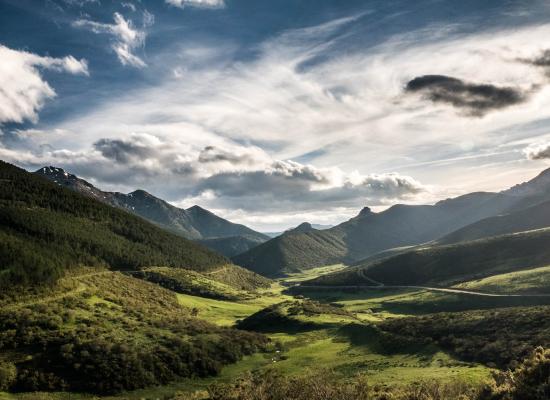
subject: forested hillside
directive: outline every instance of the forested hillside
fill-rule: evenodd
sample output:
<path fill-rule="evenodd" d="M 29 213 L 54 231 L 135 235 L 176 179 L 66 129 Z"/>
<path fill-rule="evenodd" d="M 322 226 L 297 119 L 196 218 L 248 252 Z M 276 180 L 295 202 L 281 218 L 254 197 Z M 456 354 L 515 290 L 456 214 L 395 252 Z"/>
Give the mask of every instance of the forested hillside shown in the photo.
<path fill-rule="evenodd" d="M 204 271 L 230 263 L 226 258 L 188 240 L 159 228 L 134 215 L 61 187 L 47 180 L 4 162 L 0 162 L 0 285 L 54 282 L 67 269 L 79 264 L 107 266 L 116 269 L 137 269 L 147 266 L 172 266 Z"/>

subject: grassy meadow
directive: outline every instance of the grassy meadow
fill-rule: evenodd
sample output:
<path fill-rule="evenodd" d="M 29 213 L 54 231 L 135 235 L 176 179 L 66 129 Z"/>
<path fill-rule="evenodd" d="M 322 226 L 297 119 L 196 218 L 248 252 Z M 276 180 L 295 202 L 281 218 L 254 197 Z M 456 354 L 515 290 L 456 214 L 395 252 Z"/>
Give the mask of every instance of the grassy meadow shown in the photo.
<path fill-rule="evenodd" d="M 289 376 L 301 376 L 326 371 L 343 379 L 361 372 L 371 385 L 378 387 L 415 384 L 422 381 L 461 382 L 480 384 L 490 379 L 494 366 L 458 356 L 453 350 L 425 338 L 403 338 L 389 330 L 380 329 L 385 323 L 424 316 L 431 317 L 433 313 L 491 309 L 522 305 L 546 304 L 547 299 L 535 297 L 501 298 L 487 298 L 471 295 L 431 292 L 426 290 L 369 288 L 348 290 L 324 288 L 305 288 L 298 290 L 292 286 L 315 277 L 341 270 L 344 265 L 332 265 L 293 275 L 252 291 L 241 290 L 221 282 L 192 274 L 193 284 L 200 286 L 202 282 L 211 291 L 219 290 L 225 295 L 231 294 L 232 300 L 197 296 L 184 293 L 174 293 L 162 288 L 163 300 L 174 313 L 178 306 L 199 320 L 224 328 L 236 326 L 243 329 L 257 330 L 268 337 L 272 344 L 268 350 L 244 356 L 239 361 L 224 366 L 218 376 L 176 379 L 167 384 L 101 397 L 71 393 L 0 394 L 0 399 L 13 400 L 41 399 L 52 400 L 101 398 L 113 400 L 169 398 L 176 393 L 199 393 L 215 383 L 229 383 L 253 371 L 274 371 Z M 62 280 L 60 290 L 45 297 L 31 293 L 27 303 L 57 301 L 66 297 L 83 296 L 87 306 L 78 311 L 81 318 L 94 318 L 94 309 L 99 309 L 123 335 L 124 326 L 117 327 L 115 320 L 128 318 L 116 300 L 111 284 L 109 297 L 100 289 L 115 273 L 108 271 L 82 273 L 80 277 Z M 544 288 L 550 273 L 550 266 L 533 270 L 500 275 L 460 285 L 460 288 L 488 291 L 501 286 L 515 292 Z M 151 283 L 128 276 L 116 279 L 134 281 L 151 296 Z M 131 339 L 146 344 L 149 339 L 136 333 Z M 157 269 L 161 273 L 173 273 Z"/>

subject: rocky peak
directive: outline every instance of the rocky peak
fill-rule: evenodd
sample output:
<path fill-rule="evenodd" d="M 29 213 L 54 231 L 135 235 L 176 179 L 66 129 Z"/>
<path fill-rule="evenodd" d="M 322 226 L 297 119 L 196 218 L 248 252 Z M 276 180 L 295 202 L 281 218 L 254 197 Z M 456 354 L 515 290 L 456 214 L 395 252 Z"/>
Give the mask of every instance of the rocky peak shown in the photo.
<path fill-rule="evenodd" d="M 363 217 L 368 216 L 373 214 L 372 210 L 368 207 L 366 205 L 360 212 L 358 216 L 361 217 Z"/>

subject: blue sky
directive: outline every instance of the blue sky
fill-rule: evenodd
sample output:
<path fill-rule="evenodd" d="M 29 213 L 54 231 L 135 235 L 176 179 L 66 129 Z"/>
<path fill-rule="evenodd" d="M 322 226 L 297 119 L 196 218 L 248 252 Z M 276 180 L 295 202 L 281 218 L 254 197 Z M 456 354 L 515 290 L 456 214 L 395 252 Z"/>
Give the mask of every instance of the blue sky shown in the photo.
<path fill-rule="evenodd" d="M 427 203 L 476 190 L 500 190 L 531 177 L 547 167 L 550 154 L 550 43 L 550 7 L 546 1 L 420 1 L 153 0 L 0 0 L 0 158 L 32 170 L 48 164 L 63 167 L 107 190 L 130 191 L 140 187 L 183 208 L 197 203 L 223 216 L 261 230 L 280 230 L 306 221 L 331 225 L 354 215 L 366 204 L 379 210 L 395 203 Z"/>

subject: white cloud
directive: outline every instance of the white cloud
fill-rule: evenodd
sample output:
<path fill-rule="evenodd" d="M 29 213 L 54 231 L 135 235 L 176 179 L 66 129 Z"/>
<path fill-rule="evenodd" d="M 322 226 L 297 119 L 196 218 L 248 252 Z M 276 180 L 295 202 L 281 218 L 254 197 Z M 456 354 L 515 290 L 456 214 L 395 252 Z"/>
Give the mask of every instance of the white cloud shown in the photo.
<path fill-rule="evenodd" d="M 131 20 L 127 20 L 119 13 L 113 13 L 114 23 L 111 24 L 82 19 L 73 22 L 73 26 L 88 29 L 97 34 L 102 33 L 108 34 L 113 36 L 114 40 L 111 47 L 115 52 L 119 60 L 122 64 L 140 68 L 147 66 L 144 61 L 133 53 L 135 49 L 143 46 L 145 42 L 146 32 L 135 28 Z M 146 11 L 144 15 L 144 27 L 150 26 L 154 21 L 153 15 Z"/>
<path fill-rule="evenodd" d="M 53 88 L 42 77 L 39 68 L 74 74 L 89 75 L 86 59 L 78 60 L 71 56 L 61 58 L 43 57 L 29 52 L 16 50 L 0 45 L 0 92 L 0 124 L 10 122 L 20 123 L 29 120 L 35 123 L 38 119 L 38 112 L 44 105 L 47 100 L 53 98 L 56 94 Z"/>
<path fill-rule="evenodd" d="M 537 160 L 550 159 L 550 142 L 543 143 L 538 143 L 530 145 L 523 150 L 523 152 L 528 159 L 533 160 Z"/>
<path fill-rule="evenodd" d="M 136 11 L 136 7 L 133 3 L 127 2 L 122 2 L 121 5 L 122 7 L 127 8 L 134 12 Z"/>
<path fill-rule="evenodd" d="M 544 38 L 550 36 L 550 24 L 464 35 L 451 30 L 434 28 L 394 37 L 373 47 L 346 49 L 346 38 L 353 33 L 355 18 L 347 18 L 312 27 L 287 31 L 260 44 L 246 61 L 235 62 L 232 54 L 227 54 L 227 43 L 181 42 L 160 55 L 167 80 L 155 88 L 142 90 L 108 101 L 89 113 L 64 122 L 60 127 L 79 134 L 50 140 L 49 145 L 77 152 L 94 151 L 98 158 L 87 164 L 95 166 L 100 182 L 123 185 L 126 176 L 151 191 L 174 201 L 202 201 L 204 206 L 220 210 L 240 210 L 262 220 L 295 212 L 305 215 L 319 215 L 321 209 L 338 210 L 340 217 L 354 213 L 363 205 L 382 205 L 395 201 L 430 202 L 443 192 L 455 194 L 479 190 L 499 190 L 531 176 L 534 170 L 520 153 L 527 143 L 537 142 L 548 129 L 536 128 L 550 117 L 550 88 L 544 69 L 517 60 L 534 59 L 545 51 Z M 525 102 L 475 118 L 463 116 L 448 104 L 434 104 L 404 93 L 404 87 L 412 78 L 436 73 L 472 82 L 515 87 L 528 91 L 537 88 Z M 116 147 L 111 154 L 131 160 L 125 166 L 118 163 L 111 170 L 103 166 L 109 145 Z M 148 147 L 131 132 L 146 132 L 160 142 Z M 106 135 L 114 142 L 104 142 L 102 148 L 92 146 Z M 125 145 L 135 143 L 138 147 L 124 154 Z M 427 188 L 417 182 L 427 182 L 435 186 Z M 90 173 L 91 167 L 74 166 Z M 209 162 L 196 162 L 201 155 Z M 224 56 L 212 59 L 211 54 Z"/>
<path fill-rule="evenodd" d="M 221 8 L 225 7 L 225 0 L 165 0 L 167 4 L 178 7 L 183 8 L 186 6 L 202 8 Z"/>
<path fill-rule="evenodd" d="M 418 196 L 429 192 L 429 188 L 410 177 L 395 173 L 362 175 L 356 171 L 348 173 L 336 167 L 322 168 L 293 161 L 274 159 L 258 147 L 216 143 L 202 148 L 194 144 L 176 140 L 172 141 L 147 133 L 134 133 L 121 138 L 103 138 L 96 141 L 91 147 L 78 150 L 59 149 L 37 145 L 35 149 L 21 152 L 0 148 L 0 157 L 36 168 L 46 165 L 60 166 L 87 179 L 94 177 L 105 188 L 105 183 L 117 190 L 122 190 L 121 186 L 130 190 L 145 184 L 147 189 L 158 195 L 183 204 L 197 202 L 208 208 L 231 208 L 244 210 L 283 213 L 289 209 L 303 213 L 311 213 L 323 208 L 357 209 L 366 204 L 381 205 L 401 200 L 413 200 Z M 74 134 L 66 131 L 51 132 L 46 135 L 39 131 L 23 132 L 17 133 L 23 137 L 36 136 L 48 141 L 48 136 L 59 139 Z"/>

